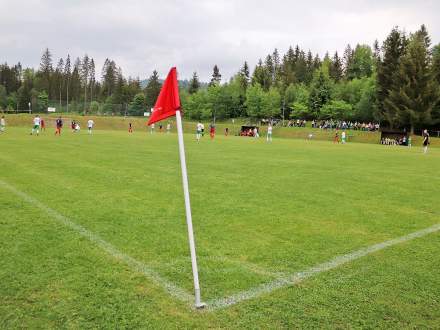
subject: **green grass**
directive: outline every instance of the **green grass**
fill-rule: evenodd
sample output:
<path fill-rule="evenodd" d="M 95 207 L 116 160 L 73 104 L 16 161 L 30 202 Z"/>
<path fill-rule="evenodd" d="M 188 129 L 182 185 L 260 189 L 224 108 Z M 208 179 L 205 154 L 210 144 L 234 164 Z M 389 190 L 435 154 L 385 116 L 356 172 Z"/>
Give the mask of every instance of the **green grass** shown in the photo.
<path fill-rule="evenodd" d="M 433 147 L 428 155 L 422 155 L 420 147 L 406 148 L 354 143 L 338 145 L 323 141 L 276 139 L 269 145 L 264 140 L 218 136 L 213 142 L 206 137 L 197 145 L 192 135 L 186 135 L 186 147 L 192 206 L 203 298 L 207 301 L 224 297 L 276 279 L 279 275 L 301 271 L 340 255 L 440 223 L 439 187 L 440 179 L 440 149 Z M 171 296 L 160 286 L 102 250 L 95 244 L 55 220 L 47 213 L 0 186 L 0 328 L 259 328 L 374 327 L 389 328 L 440 327 L 440 253 L 440 232 L 383 250 L 302 282 L 220 310 L 199 312 Z M 28 135 L 29 129 L 9 127 L 7 133 L 0 136 L 0 180 L 29 195 L 101 237 L 119 250 L 149 266 L 166 279 L 192 293 L 192 284 L 176 135 L 135 133 L 131 135 L 123 131 L 96 131 L 92 137 L 83 132 L 74 135 L 67 130 L 58 138 L 49 130 L 38 137 Z"/>
<path fill-rule="evenodd" d="M 87 120 L 91 118 L 96 122 L 95 130 L 116 130 L 127 131 L 128 125 L 131 121 L 135 131 L 147 131 L 146 124 L 147 119 L 143 117 L 96 116 L 83 116 L 78 114 L 65 113 L 61 114 L 65 121 L 65 127 L 69 127 L 71 119 L 76 119 L 85 129 Z M 274 135 L 279 138 L 297 139 L 308 140 L 308 135 L 312 132 L 314 140 L 327 141 L 332 141 L 336 132 L 329 130 L 323 130 L 310 128 L 310 121 L 307 128 L 289 127 L 274 127 Z M 351 130 L 347 132 L 347 138 L 352 142 L 379 144 L 380 138 L 380 132 L 370 132 Z M 241 118 L 235 120 L 234 125 L 231 120 L 217 121 L 216 124 L 217 132 L 222 135 L 226 127 L 228 127 L 231 135 L 239 135 L 241 125 L 248 125 L 251 119 Z M 32 124 L 33 115 L 27 114 L 10 114 L 5 116 L 8 126 L 23 127 L 29 128 Z M 58 114 L 40 114 L 45 119 L 48 130 L 53 130 Z M 194 131 L 197 124 L 195 121 L 184 120 L 184 129 L 187 131 Z M 431 137 L 431 147 L 440 147 L 440 138 L 436 137 Z M 413 135 L 412 140 L 413 145 L 418 145 L 422 143 L 422 137 Z M 176 130 L 174 118 L 162 122 L 164 130 L 168 121 L 171 122 L 172 132 Z M 262 134 L 266 134 L 266 126 L 260 127 Z M 209 121 L 204 121 L 207 131 L 209 126 Z M 156 126 L 156 130 L 159 131 L 159 122 Z"/>

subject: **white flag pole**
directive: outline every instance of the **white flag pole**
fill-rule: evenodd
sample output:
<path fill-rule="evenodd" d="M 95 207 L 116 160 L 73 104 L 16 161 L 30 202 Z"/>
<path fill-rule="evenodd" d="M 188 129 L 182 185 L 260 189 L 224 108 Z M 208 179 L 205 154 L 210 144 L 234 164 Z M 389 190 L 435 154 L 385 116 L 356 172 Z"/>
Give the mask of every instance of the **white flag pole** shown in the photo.
<path fill-rule="evenodd" d="M 188 232 L 189 243 L 193 275 L 195 295 L 195 304 L 196 308 L 202 308 L 206 305 L 201 302 L 200 288 L 199 283 L 197 262 L 193 229 L 192 220 L 188 183 L 186 162 L 184 146 L 183 133 L 181 115 L 180 111 L 176 111 L 176 120 L 178 136 L 179 148 L 180 159 L 181 165 L 182 179 L 184 194 L 186 213 L 186 217 Z"/>

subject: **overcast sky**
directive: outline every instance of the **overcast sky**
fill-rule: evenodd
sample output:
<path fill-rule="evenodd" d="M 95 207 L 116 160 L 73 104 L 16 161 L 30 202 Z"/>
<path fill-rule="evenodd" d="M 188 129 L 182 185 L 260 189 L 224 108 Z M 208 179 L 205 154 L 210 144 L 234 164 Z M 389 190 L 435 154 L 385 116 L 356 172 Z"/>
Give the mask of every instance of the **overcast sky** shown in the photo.
<path fill-rule="evenodd" d="M 190 78 L 193 71 L 197 71 L 202 80 L 209 80 L 213 65 L 217 63 L 224 78 L 231 77 L 247 59 L 252 69 L 259 58 L 263 58 L 276 47 L 283 54 L 289 46 L 298 44 L 303 48 L 322 55 L 328 50 L 332 53 L 336 50 L 342 53 L 347 43 L 354 45 L 358 43 L 372 44 L 377 37 L 381 43 L 395 24 L 409 32 L 415 31 L 422 23 L 426 24 L 434 43 L 440 42 L 440 1 L 422 0 L 417 1 L 401 0 L 340 1 L 246 0 L 146 0 L 142 1 L 128 0 L 123 1 L 105 0 L 38 0 L 0 0 L 0 62 L 15 63 L 19 61 L 25 66 L 38 66 L 43 49 L 49 46 L 55 61 L 69 54 L 73 57 L 82 56 L 86 53 L 96 60 L 98 74 L 106 57 L 114 60 L 126 76 L 145 78 L 156 68 L 163 77 L 171 66 L 177 66 L 181 79 Z"/>

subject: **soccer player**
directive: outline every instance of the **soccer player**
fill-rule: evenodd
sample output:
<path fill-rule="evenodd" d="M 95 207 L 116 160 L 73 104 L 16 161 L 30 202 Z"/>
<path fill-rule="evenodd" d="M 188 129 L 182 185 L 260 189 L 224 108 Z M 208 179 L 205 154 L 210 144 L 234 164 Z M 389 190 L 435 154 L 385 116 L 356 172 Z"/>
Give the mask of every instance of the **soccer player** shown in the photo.
<path fill-rule="evenodd" d="M 89 119 L 87 123 L 88 129 L 88 134 L 92 134 L 92 130 L 94 125 L 94 121 L 91 119 Z"/>
<path fill-rule="evenodd" d="M 253 133 L 254 138 L 259 138 L 259 133 L 257 128 L 256 127 L 254 128 L 252 133 Z"/>
<path fill-rule="evenodd" d="M 226 137 L 227 136 L 229 135 L 229 129 L 230 128 L 226 127 L 224 132 Z"/>
<path fill-rule="evenodd" d="M 155 123 L 151 124 L 150 129 L 150 134 L 153 134 L 155 129 L 155 124 L 153 124 Z M 148 123 L 147 124 L 148 126 Z"/>
<path fill-rule="evenodd" d="M 33 120 L 33 127 L 31 132 L 30 135 L 33 135 L 35 132 L 38 137 L 40 130 L 40 126 L 41 120 L 39 116 L 40 115 L 36 115 Z"/>
<path fill-rule="evenodd" d="M 341 134 L 341 140 L 342 144 L 345 144 L 346 142 L 346 134 L 345 129 Z"/>
<path fill-rule="evenodd" d="M 55 135 L 59 134 L 58 135 L 60 136 L 61 135 L 61 131 L 63 124 L 63 120 L 62 122 L 61 115 L 56 121 L 56 128 Z"/>
<path fill-rule="evenodd" d="M 339 134 L 337 130 L 334 137 L 334 141 L 332 142 L 336 143 L 339 143 Z"/>
<path fill-rule="evenodd" d="M 423 148 L 424 154 L 426 154 L 428 150 L 428 147 L 430 143 L 430 139 L 428 131 L 425 129 L 423 132 Z"/>
<path fill-rule="evenodd" d="M 409 145 L 407 146 L 411 148 L 412 146 L 412 139 L 411 135 L 409 135 L 407 144 Z"/>
<path fill-rule="evenodd" d="M 6 126 L 6 122 L 4 116 L 2 116 L 0 120 L 0 133 L 4 133 L 5 131 Z"/>
<path fill-rule="evenodd" d="M 211 123 L 210 126 L 210 134 L 211 140 L 214 139 L 215 135 L 215 125 Z"/>
<path fill-rule="evenodd" d="M 196 138 L 198 142 L 199 142 L 202 135 L 202 125 L 199 121 L 196 127 Z"/>
<path fill-rule="evenodd" d="M 166 130 L 167 134 L 169 134 L 171 130 L 171 124 L 169 123 L 167 123 Z"/>
<path fill-rule="evenodd" d="M 132 124 L 130 121 L 128 131 L 129 133 L 133 133 Z"/>
<path fill-rule="evenodd" d="M 80 131 L 80 127 L 79 123 L 76 122 L 75 125 L 75 129 L 74 130 L 75 132 L 79 132 Z"/>
<path fill-rule="evenodd" d="M 266 138 L 267 142 L 272 142 L 272 133 L 273 129 L 272 124 L 269 124 L 269 125 L 267 129 L 267 136 Z"/>
<path fill-rule="evenodd" d="M 40 121 L 41 131 L 45 131 L 45 122 L 43 118 L 42 117 Z"/>

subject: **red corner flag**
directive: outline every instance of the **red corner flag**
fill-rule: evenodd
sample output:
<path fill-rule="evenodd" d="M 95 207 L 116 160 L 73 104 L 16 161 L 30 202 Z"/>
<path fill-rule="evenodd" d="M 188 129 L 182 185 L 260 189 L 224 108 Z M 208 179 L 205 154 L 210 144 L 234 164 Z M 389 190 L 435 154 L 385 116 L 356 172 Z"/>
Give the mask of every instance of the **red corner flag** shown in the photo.
<path fill-rule="evenodd" d="M 177 110 L 180 110 L 181 106 L 178 89 L 177 75 L 176 71 L 176 67 L 172 67 L 163 85 L 154 107 L 152 115 L 148 122 L 148 126 L 154 123 L 175 115 Z"/>

